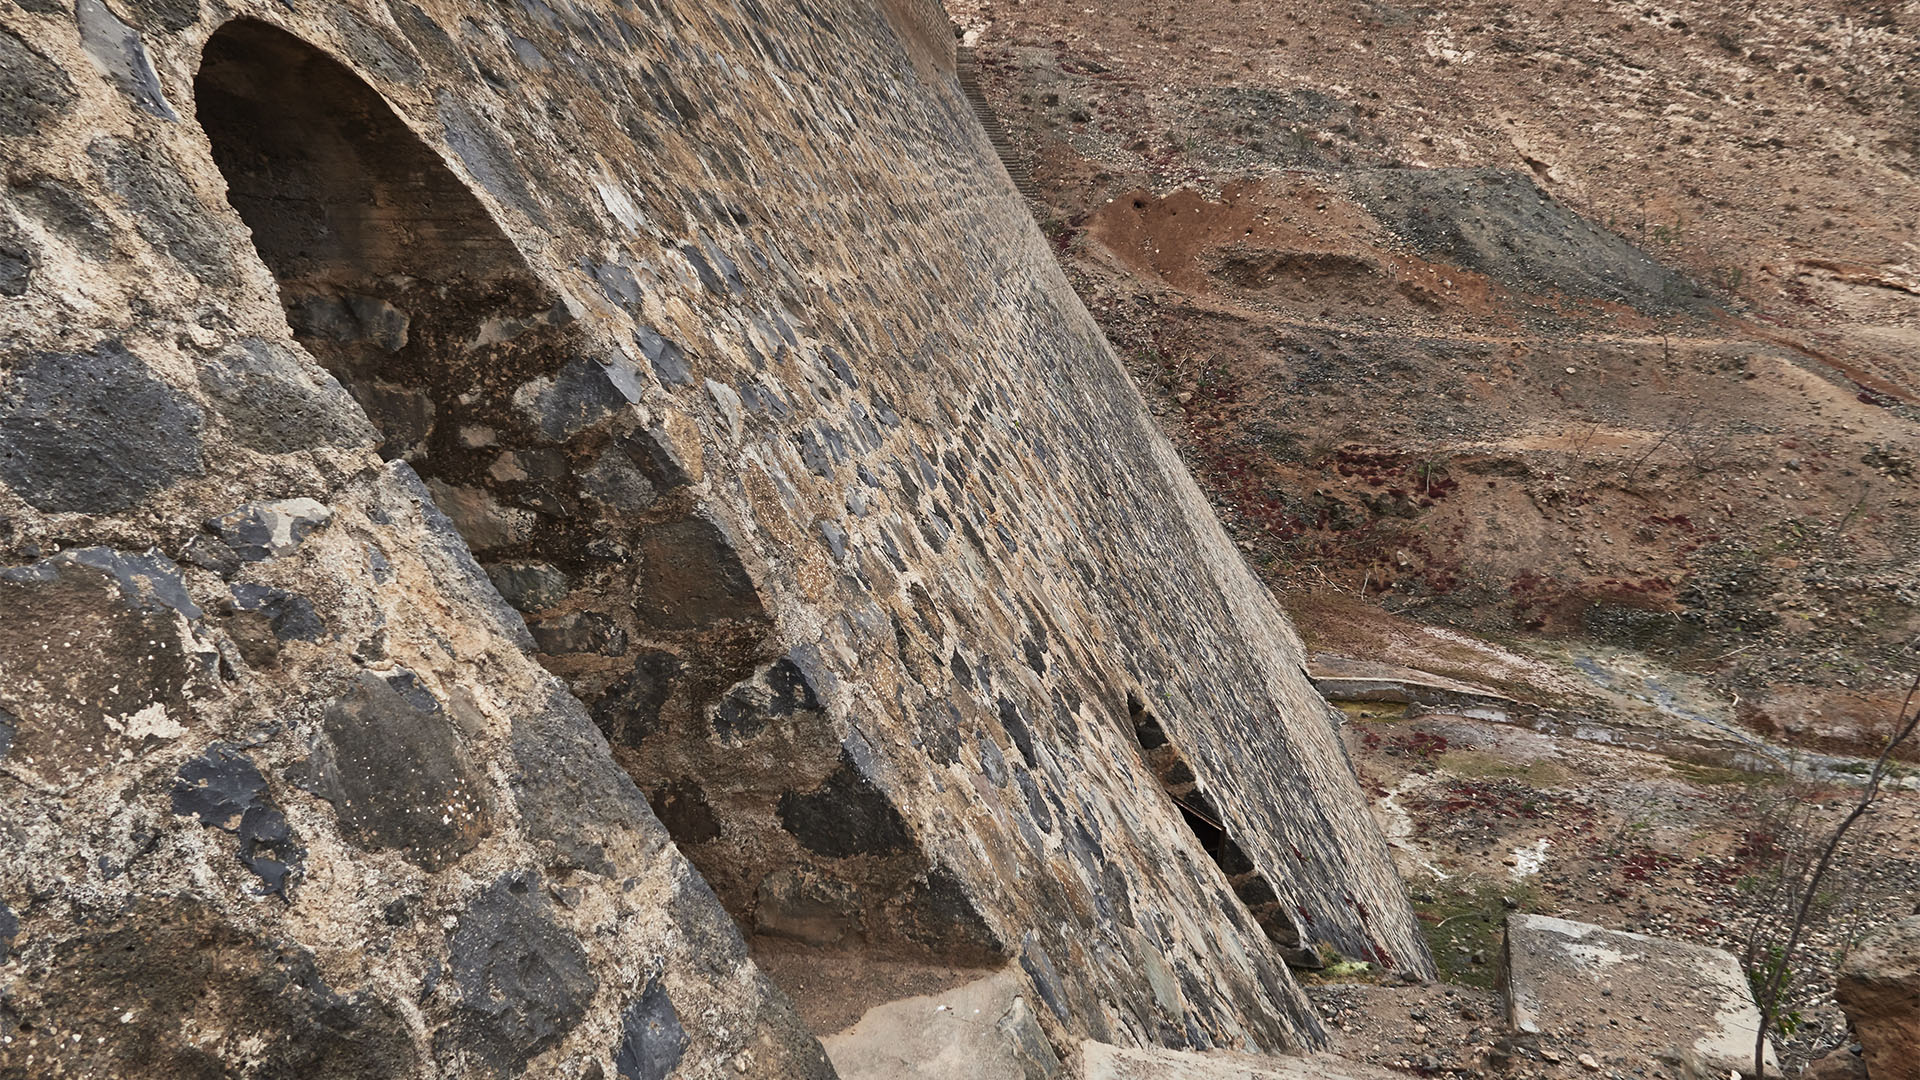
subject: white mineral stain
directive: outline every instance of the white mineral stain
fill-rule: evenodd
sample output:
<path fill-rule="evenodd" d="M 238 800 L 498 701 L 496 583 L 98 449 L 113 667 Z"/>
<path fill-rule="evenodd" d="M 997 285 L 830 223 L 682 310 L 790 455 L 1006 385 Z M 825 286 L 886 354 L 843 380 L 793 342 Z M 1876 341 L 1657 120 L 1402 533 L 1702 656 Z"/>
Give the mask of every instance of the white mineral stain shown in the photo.
<path fill-rule="evenodd" d="M 1509 854 L 1512 861 L 1509 867 L 1509 876 L 1516 880 L 1539 873 L 1546 863 L 1548 850 L 1551 846 L 1550 839 L 1542 837 L 1532 845 L 1513 849 Z"/>

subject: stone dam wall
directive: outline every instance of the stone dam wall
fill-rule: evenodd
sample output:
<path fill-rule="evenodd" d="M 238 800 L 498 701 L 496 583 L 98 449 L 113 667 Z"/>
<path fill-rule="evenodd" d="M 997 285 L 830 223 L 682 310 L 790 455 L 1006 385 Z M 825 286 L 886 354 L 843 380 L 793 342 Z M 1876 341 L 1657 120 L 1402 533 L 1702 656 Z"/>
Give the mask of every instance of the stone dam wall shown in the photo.
<path fill-rule="evenodd" d="M 1323 946 L 1404 969 L 1431 969 L 1412 916 L 1289 625 L 1241 561 L 1057 267 L 961 93 L 944 13 L 926 0 L 232 3 L 216 0 L 16 0 L 0 7 L 0 1069 L 2 1077 L 830 1076 L 811 1013 L 886 993 L 870 972 L 1017 967 L 1050 1037 L 1175 1046 L 1316 1047 L 1323 1037 L 1288 969 Z"/>

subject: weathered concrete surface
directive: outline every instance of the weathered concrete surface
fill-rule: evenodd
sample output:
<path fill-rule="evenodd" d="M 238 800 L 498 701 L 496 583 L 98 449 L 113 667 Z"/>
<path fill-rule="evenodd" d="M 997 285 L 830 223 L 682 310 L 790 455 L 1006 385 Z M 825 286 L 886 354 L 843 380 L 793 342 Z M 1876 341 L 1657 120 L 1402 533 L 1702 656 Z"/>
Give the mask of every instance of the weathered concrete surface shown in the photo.
<path fill-rule="evenodd" d="M 823 1040 L 842 1080 L 1162 1080 L 1390 1080 L 1398 1074 L 1321 1054 L 1275 1057 L 1220 1051 L 1198 1052 L 1149 1047 L 1129 1048 L 1082 1040 L 1063 1061 L 1047 1042 L 1025 994 L 1025 980 L 1009 969 L 940 993 L 899 1000 L 871 1009 L 856 1025 Z"/>
<path fill-rule="evenodd" d="M 1870 1077 L 1875 1079 L 1920 1075 L 1920 913 L 1898 921 L 1861 941 L 1848 955 L 1836 979 L 1836 996 L 1851 1024 Z"/>
<path fill-rule="evenodd" d="M 1553 1034 L 1557 1046 L 1590 1056 L 1602 1067 L 1661 1068 L 1661 1075 L 1713 1080 L 1750 1072 L 1761 1017 L 1736 957 L 1722 950 L 1538 915 L 1513 914 L 1508 917 L 1503 963 L 1510 1025 L 1522 1035 Z M 1778 1068 L 1770 1046 L 1766 1056 L 1770 1071 Z"/>
<path fill-rule="evenodd" d="M 1017 969 L 1009 969 L 943 992 L 900 1000 L 871 1009 L 852 1027 L 822 1041 L 842 1080 L 1045 1080 L 1062 1075 L 1063 1065 L 1045 1035 L 1026 995 L 1026 980 Z"/>
<path fill-rule="evenodd" d="M 1485 687 L 1416 670 L 1373 661 L 1359 661 L 1326 653 L 1316 653 L 1309 657 L 1308 674 L 1316 688 L 1329 700 L 1379 702 L 1451 707 L 1510 707 L 1516 704 L 1512 698 Z"/>
<path fill-rule="evenodd" d="M 1349 954 L 1427 971 L 1423 944 L 1287 624 L 1226 539 L 1062 277 L 960 96 L 936 14 L 921 3 L 460 3 L 80 2 L 0 11 L 0 612 L 0 898 L 11 960 L 0 971 L 0 1075 L 214 1075 L 244 1060 L 311 1075 L 826 1075 L 824 1054 L 749 958 L 739 928 L 810 948 L 913 954 L 1020 971 L 1048 1036 L 1262 1049 L 1316 1043 L 1319 1031 L 1278 950 L 1325 941 Z"/>

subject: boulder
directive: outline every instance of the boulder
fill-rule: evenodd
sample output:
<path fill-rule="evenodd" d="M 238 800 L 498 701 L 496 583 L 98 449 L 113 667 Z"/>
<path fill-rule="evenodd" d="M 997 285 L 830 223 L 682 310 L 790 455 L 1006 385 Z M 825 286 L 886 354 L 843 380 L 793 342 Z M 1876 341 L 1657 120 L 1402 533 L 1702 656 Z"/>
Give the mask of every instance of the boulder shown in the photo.
<path fill-rule="evenodd" d="M 1875 1080 L 1891 1080 L 1911 1076 L 1920 1061 L 1920 913 L 1902 919 L 1863 940 L 1841 965 L 1835 993 L 1854 1029 L 1868 1073 Z"/>
<path fill-rule="evenodd" d="M 1558 1052 L 1592 1060 L 1598 1066 L 1615 1069 L 1659 1061 L 1674 1069 L 1653 1074 L 1699 1080 L 1721 1080 L 1731 1073 L 1749 1075 L 1761 1017 L 1737 958 L 1723 950 L 1540 915 L 1514 913 L 1508 917 L 1503 965 L 1510 1026 L 1522 1037 L 1554 1037 Z M 1771 1045 L 1766 1060 L 1768 1075 L 1780 1075 Z"/>

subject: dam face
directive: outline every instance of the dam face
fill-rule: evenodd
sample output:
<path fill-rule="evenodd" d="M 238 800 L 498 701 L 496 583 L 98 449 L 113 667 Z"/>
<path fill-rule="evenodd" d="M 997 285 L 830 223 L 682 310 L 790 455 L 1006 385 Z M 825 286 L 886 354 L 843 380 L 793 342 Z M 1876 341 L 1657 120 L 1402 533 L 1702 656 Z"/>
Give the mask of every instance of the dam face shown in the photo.
<path fill-rule="evenodd" d="M 32 0 L 0 14 L 0 787 L 0 1076 L 832 1076 L 810 1024 L 935 979 L 1013 966 L 1051 1040 L 1278 1050 L 1319 1046 L 1323 1035 L 1288 969 L 1328 950 L 1424 974 L 1432 964 L 1294 633 L 1221 528 L 1066 281 L 961 92 L 946 15 L 930 0 L 611 4 Z"/>

